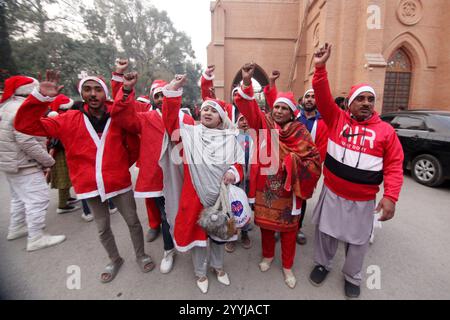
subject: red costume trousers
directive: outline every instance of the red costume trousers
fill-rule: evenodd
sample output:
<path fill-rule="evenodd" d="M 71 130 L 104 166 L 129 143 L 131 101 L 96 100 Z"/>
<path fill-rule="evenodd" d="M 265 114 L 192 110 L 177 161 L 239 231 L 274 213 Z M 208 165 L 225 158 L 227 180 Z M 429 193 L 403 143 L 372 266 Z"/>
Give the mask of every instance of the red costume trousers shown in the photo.
<path fill-rule="evenodd" d="M 294 261 L 295 254 L 296 248 L 296 242 L 297 230 L 289 232 L 280 232 L 281 241 L 282 259 L 282 264 L 283 268 L 287 269 L 291 269 L 293 265 Z M 275 231 L 261 228 L 263 258 L 273 258 L 275 255 L 275 247 L 276 243 L 275 238 Z"/>
<path fill-rule="evenodd" d="M 159 229 L 159 228 L 161 224 L 161 214 L 154 200 L 154 198 L 146 198 L 145 201 L 147 211 L 149 226 L 152 229 Z"/>

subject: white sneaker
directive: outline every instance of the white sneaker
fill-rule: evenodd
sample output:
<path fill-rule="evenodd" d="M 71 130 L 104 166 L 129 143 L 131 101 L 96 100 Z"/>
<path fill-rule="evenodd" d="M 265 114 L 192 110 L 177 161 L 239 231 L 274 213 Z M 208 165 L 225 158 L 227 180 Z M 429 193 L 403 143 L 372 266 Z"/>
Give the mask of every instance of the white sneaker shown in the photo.
<path fill-rule="evenodd" d="M 174 257 L 175 253 L 175 249 L 171 249 L 173 250 L 165 251 L 164 252 L 164 256 L 161 262 L 160 268 L 160 272 L 164 274 L 166 274 L 170 272 L 172 270 L 173 266 Z"/>
<path fill-rule="evenodd" d="M 84 221 L 89 222 L 93 221 L 94 217 L 93 218 L 93 214 L 85 214 L 83 212 L 81 216 Z"/>
<path fill-rule="evenodd" d="M 24 237 L 24 236 L 28 235 L 28 229 L 26 223 L 23 224 L 15 228 L 11 232 L 11 229 L 8 233 L 7 238 L 9 241 Z"/>
<path fill-rule="evenodd" d="M 35 238 L 28 239 L 27 247 L 27 251 L 33 251 L 45 248 L 56 245 L 64 241 L 65 241 L 66 237 L 65 235 L 59 235 L 53 236 L 44 233 L 44 234 L 39 235 L 34 237 Z"/>
<path fill-rule="evenodd" d="M 118 213 L 118 209 L 116 208 L 112 208 L 114 209 L 109 209 L 109 212 L 111 215 L 116 213 L 117 211 Z"/>
<path fill-rule="evenodd" d="M 203 281 L 199 281 L 199 278 L 196 282 L 198 287 L 203 294 L 206 294 L 208 290 L 208 279 L 206 278 L 207 279 Z"/>

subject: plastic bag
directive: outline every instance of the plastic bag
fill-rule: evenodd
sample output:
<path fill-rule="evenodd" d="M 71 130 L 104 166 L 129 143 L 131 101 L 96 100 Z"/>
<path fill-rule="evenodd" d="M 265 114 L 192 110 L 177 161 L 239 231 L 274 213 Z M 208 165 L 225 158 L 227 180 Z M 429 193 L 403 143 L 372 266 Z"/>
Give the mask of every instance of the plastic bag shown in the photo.
<path fill-rule="evenodd" d="M 244 227 L 248 223 L 249 223 L 252 217 L 252 211 L 249 204 L 247 196 L 244 190 L 240 188 L 230 184 L 229 189 L 229 199 L 231 206 L 231 211 L 234 217 L 235 223 L 236 228 L 240 228 Z"/>

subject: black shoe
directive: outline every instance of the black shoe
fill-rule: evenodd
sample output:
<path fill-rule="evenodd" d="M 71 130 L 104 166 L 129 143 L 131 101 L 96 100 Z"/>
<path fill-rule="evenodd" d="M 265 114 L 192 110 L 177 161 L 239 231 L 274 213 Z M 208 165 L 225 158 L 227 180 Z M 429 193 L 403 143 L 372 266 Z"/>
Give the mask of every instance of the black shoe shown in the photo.
<path fill-rule="evenodd" d="M 305 235 L 302 231 L 299 231 L 297 234 L 297 236 L 296 240 L 299 245 L 306 245 L 307 241 L 307 239 Z"/>
<path fill-rule="evenodd" d="M 345 284 L 344 288 L 346 297 L 351 298 L 358 298 L 360 295 L 360 286 L 355 285 L 350 282 L 346 280 L 345 279 Z"/>
<path fill-rule="evenodd" d="M 67 205 L 73 205 L 81 201 L 75 198 L 71 197 L 67 200 Z"/>
<path fill-rule="evenodd" d="M 63 214 L 78 210 L 79 209 L 81 208 L 77 206 L 68 205 L 63 208 L 57 208 L 57 213 L 59 214 Z"/>
<path fill-rule="evenodd" d="M 318 265 L 312 270 L 312 271 L 309 278 L 310 281 L 313 285 L 318 287 L 322 285 L 324 280 L 325 280 L 329 271 L 325 269 L 325 267 Z"/>

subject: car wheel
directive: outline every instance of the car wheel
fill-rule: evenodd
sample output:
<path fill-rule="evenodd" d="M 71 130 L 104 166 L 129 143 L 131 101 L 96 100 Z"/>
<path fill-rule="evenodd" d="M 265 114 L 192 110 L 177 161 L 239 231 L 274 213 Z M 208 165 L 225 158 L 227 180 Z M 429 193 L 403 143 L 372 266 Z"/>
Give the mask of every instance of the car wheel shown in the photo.
<path fill-rule="evenodd" d="M 413 161 L 411 171 L 413 178 L 418 182 L 424 185 L 432 187 L 436 187 L 442 184 L 444 180 L 442 169 L 442 165 L 437 158 L 428 154 L 417 156 Z"/>

